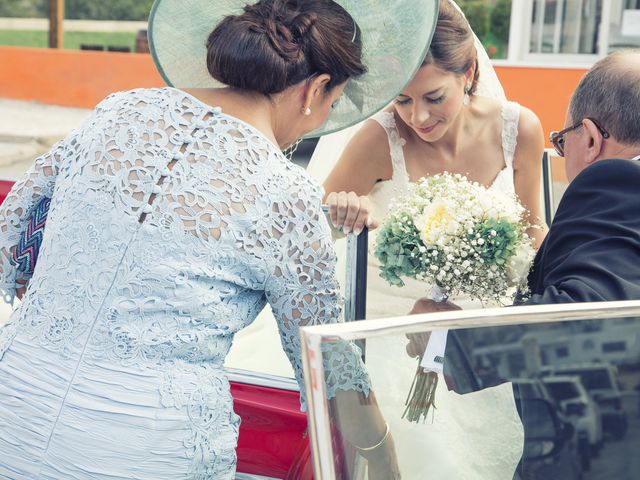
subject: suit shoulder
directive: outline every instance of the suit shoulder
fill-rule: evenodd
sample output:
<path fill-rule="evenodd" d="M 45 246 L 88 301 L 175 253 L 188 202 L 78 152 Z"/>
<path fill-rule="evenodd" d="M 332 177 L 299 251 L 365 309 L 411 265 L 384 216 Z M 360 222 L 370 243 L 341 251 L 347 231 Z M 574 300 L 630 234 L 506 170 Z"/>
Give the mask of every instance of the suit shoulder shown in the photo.
<path fill-rule="evenodd" d="M 601 160 L 584 170 L 577 178 L 583 176 L 588 178 L 605 176 L 626 174 L 634 176 L 640 175 L 640 161 L 621 159 L 608 159 L 604 160 Z"/>

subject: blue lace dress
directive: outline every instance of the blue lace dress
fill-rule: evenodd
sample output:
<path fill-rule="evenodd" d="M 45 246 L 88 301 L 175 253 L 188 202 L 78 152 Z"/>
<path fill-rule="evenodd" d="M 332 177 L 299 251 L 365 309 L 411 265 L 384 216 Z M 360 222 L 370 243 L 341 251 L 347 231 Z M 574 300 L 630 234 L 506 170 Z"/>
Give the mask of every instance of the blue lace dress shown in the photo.
<path fill-rule="evenodd" d="M 9 250 L 16 243 L 33 207 L 43 195 L 53 198 L 38 262 L 22 303 L 0 330 L 0 478 L 77 479 L 95 478 L 178 479 L 233 479 L 239 419 L 234 412 L 229 387 L 222 365 L 236 332 L 251 323 L 268 301 L 277 319 L 283 345 L 302 387 L 298 327 L 304 325 L 339 321 L 340 305 L 330 233 L 320 209 L 321 189 L 302 170 L 287 161 L 278 149 L 253 127 L 174 88 L 137 90 L 114 94 L 100 104 L 85 124 L 42 156 L 12 190 L 0 210 L 0 287 L 9 302 L 15 293 L 16 272 L 9 261 Z M 368 394 L 369 383 L 355 350 L 336 352 L 344 372 L 334 372 L 327 381 L 330 398 L 337 389 L 354 389 Z"/>

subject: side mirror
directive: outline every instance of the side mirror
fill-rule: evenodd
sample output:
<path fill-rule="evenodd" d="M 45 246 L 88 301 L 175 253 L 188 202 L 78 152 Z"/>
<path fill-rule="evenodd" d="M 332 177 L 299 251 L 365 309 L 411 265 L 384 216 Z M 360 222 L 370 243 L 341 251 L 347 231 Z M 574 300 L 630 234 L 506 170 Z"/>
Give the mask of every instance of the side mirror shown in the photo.
<path fill-rule="evenodd" d="M 573 428 L 570 424 L 560 421 L 553 405 L 544 399 L 518 399 L 516 404 L 524 429 L 524 440 L 523 461 L 545 458 L 554 455 L 563 445 L 565 440 L 573 435 Z"/>

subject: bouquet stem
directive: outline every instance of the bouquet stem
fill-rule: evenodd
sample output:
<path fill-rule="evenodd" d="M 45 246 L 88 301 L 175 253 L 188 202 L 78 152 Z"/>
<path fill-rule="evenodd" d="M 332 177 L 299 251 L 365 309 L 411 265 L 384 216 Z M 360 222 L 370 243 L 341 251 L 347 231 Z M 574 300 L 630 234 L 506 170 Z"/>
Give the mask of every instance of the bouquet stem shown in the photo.
<path fill-rule="evenodd" d="M 410 391 L 405 402 L 406 407 L 401 418 L 405 418 L 410 422 L 420 423 L 421 419 L 424 423 L 432 406 L 435 411 L 435 393 L 438 382 L 438 373 L 431 371 L 425 371 L 422 366 L 418 366 Z"/>
<path fill-rule="evenodd" d="M 431 408 L 435 409 L 435 394 L 438 381 L 438 375 L 443 373 L 445 351 L 447 339 L 447 330 L 434 330 L 430 334 L 425 351 L 420 358 L 419 364 L 407 398 L 405 402 L 406 407 L 402 417 L 411 422 L 417 423 L 426 421 L 427 416 Z M 447 301 L 447 294 L 437 285 L 432 288 L 431 299 L 437 302 Z"/>

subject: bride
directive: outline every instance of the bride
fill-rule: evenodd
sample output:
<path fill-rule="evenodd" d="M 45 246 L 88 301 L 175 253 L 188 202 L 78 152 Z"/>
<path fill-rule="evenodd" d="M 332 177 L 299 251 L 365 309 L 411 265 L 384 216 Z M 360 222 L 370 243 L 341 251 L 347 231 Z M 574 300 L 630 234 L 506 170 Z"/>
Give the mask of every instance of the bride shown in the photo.
<path fill-rule="evenodd" d="M 451 0 L 441 0 L 436 30 L 427 56 L 412 80 L 397 96 L 393 104 L 372 118 L 348 131 L 323 137 L 315 151 L 308 169 L 324 186 L 334 225 L 347 233 L 359 234 L 365 224 L 374 229 L 386 218 L 391 199 L 408 191 L 410 184 L 423 177 L 445 172 L 459 173 L 487 187 L 516 195 L 527 211 L 527 220 L 532 226 L 528 231 L 537 248 L 544 238 L 546 227 L 541 219 L 540 192 L 541 164 L 544 142 L 540 120 L 528 109 L 507 100 L 487 56 L 460 9 Z M 416 425 L 400 419 L 415 370 L 415 360 L 405 353 L 407 338 L 401 337 L 376 338 L 367 340 L 367 364 L 374 384 L 379 386 L 378 400 L 394 434 L 403 476 L 407 478 L 474 478 L 511 479 L 522 454 L 523 433 L 513 398 L 512 386 L 508 383 L 463 395 L 447 390 L 445 381 L 439 381 L 436 396 L 437 409 L 431 423 Z M 376 237 L 372 234 L 370 240 L 367 286 L 367 318 L 399 316 L 414 310 L 414 302 L 429 293 L 430 287 L 423 282 L 407 279 L 403 288 L 392 287 L 379 277 L 379 264 L 372 253 Z M 453 301 L 463 307 L 478 307 L 478 303 L 459 297 Z M 481 433 L 492 431 L 492 443 Z M 391 360 L 395 368 L 387 368 Z"/>
<path fill-rule="evenodd" d="M 350 132 L 322 137 L 309 166 L 310 173 L 325 184 L 325 201 L 330 205 L 333 224 L 347 233 L 359 233 L 367 221 L 372 229 L 387 217 L 389 203 L 393 198 L 406 192 L 410 184 L 422 177 L 445 172 L 464 174 L 471 180 L 491 188 L 516 194 L 528 213 L 527 221 L 533 226 L 528 231 L 538 248 L 544 237 L 547 228 L 541 219 L 540 192 L 541 162 L 544 146 L 543 134 L 540 122 L 532 111 L 513 102 L 506 101 L 500 84 L 482 46 L 474 35 L 466 19 L 455 3 L 448 0 L 441 2 L 439 16 L 431 46 L 422 66 L 411 81 L 397 96 L 392 105 Z M 369 262 L 367 318 L 383 317 L 404 314 L 412 309 L 414 301 L 430 291 L 423 282 L 409 280 L 404 288 L 391 287 L 378 276 L 379 266 L 370 247 Z M 456 298 L 455 302 L 463 307 L 480 306 L 465 299 Z M 353 136 L 341 153 L 342 148 L 349 136 Z M 325 179 L 327 172 L 337 159 L 335 166 Z"/>

